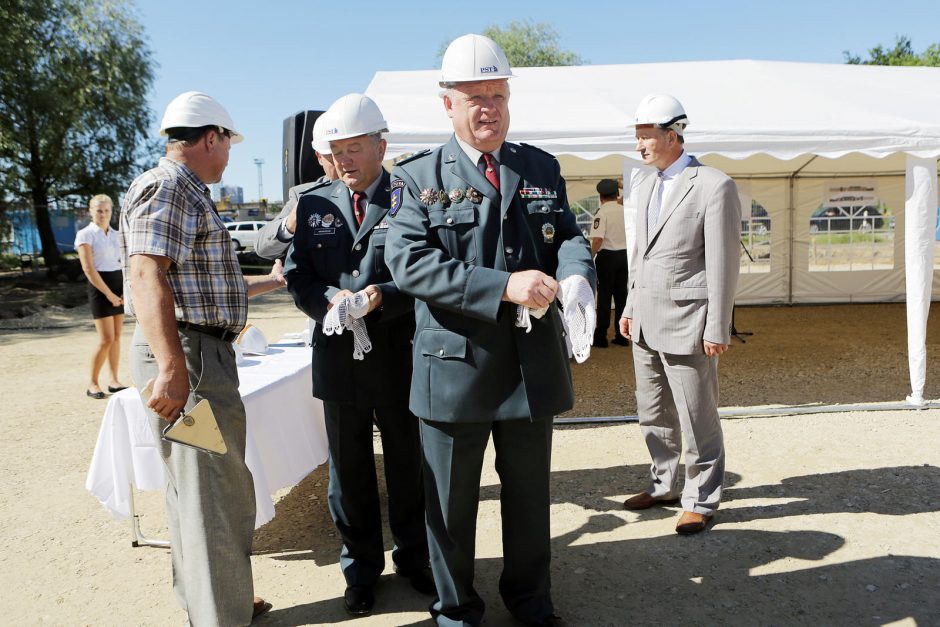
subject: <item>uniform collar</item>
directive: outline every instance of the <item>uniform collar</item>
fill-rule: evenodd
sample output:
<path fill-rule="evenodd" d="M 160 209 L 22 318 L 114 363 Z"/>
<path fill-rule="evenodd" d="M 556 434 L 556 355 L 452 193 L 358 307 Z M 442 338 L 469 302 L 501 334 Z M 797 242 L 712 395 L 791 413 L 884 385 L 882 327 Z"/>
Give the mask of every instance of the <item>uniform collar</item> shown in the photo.
<path fill-rule="evenodd" d="M 458 144 L 474 165 L 478 164 L 481 158 L 484 153 L 478 150 L 462 140 L 460 137 L 455 134 L 455 138 Z M 497 162 L 502 162 L 500 157 L 502 145 L 500 147 L 490 153 Z"/>

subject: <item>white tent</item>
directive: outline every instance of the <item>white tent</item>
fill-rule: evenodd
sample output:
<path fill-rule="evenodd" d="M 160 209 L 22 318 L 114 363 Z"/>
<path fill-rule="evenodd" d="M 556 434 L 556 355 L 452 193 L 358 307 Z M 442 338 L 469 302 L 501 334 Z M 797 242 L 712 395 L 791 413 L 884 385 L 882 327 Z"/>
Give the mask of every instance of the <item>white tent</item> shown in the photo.
<path fill-rule="evenodd" d="M 655 91 L 673 94 L 684 104 L 691 122 L 686 135 L 687 151 L 736 178 L 746 212 L 744 247 L 754 260 L 743 253 L 737 303 L 880 302 L 906 299 L 912 404 L 922 404 L 926 364 L 926 321 L 931 299 L 940 295 L 940 283 L 934 276 L 938 198 L 937 158 L 940 154 L 940 68 L 832 65 L 742 60 L 738 61 L 532 68 L 517 68 L 512 83 L 510 141 L 531 143 L 559 157 L 572 201 L 591 195 L 599 177 L 622 175 L 627 183 L 626 211 L 632 215 L 629 190 L 640 168 L 632 135 L 625 126 L 642 97 Z M 377 72 L 366 93 L 375 99 L 389 122 L 389 158 L 442 144 L 451 135 L 451 126 L 439 100 L 438 71 Z M 752 199 L 763 209 L 751 214 Z"/>

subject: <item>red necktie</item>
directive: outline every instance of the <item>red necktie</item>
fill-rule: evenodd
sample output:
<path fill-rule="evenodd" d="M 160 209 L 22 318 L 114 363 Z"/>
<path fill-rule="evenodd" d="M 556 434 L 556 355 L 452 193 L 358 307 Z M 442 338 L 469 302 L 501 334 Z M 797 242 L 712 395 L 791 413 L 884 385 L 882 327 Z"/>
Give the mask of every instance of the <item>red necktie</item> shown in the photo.
<path fill-rule="evenodd" d="M 364 200 L 368 197 L 365 192 L 354 192 L 352 197 L 354 208 L 354 214 L 358 225 L 361 226 L 364 218 L 365 212 L 361 207 L 360 201 Z"/>
<path fill-rule="evenodd" d="M 485 170 L 484 174 L 487 179 L 494 187 L 498 192 L 500 189 L 500 185 L 498 167 L 490 153 L 483 153 L 482 157 L 485 162 Z"/>

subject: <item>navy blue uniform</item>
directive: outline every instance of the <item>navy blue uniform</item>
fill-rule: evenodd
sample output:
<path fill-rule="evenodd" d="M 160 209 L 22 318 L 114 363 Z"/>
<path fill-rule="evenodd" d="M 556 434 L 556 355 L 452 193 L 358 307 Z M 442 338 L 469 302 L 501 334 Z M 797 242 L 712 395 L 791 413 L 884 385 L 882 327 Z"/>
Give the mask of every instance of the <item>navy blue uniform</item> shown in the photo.
<path fill-rule="evenodd" d="M 397 571 L 407 573 L 426 567 L 428 559 L 421 480 L 418 422 L 407 406 L 411 366 L 411 340 L 414 330 L 413 299 L 397 290 L 384 260 L 389 200 L 389 174 L 383 170 L 381 183 L 368 203 L 362 225 L 357 227 L 348 188 L 340 180 L 313 188 L 300 197 L 297 212 L 297 229 L 284 267 L 289 290 L 299 308 L 318 323 L 312 337 L 313 395 L 324 402 L 330 453 L 329 506 L 343 540 L 340 563 L 348 585 L 373 585 L 384 568 L 384 554 L 372 438 L 373 420 L 381 432 L 389 499 L 389 522 L 395 543 L 393 558 Z M 321 325 L 332 297 L 343 288 L 355 292 L 373 284 L 380 286 L 383 306 L 364 317 L 373 349 L 360 360 L 353 359 L 353 332 L 324 336 Z"/>

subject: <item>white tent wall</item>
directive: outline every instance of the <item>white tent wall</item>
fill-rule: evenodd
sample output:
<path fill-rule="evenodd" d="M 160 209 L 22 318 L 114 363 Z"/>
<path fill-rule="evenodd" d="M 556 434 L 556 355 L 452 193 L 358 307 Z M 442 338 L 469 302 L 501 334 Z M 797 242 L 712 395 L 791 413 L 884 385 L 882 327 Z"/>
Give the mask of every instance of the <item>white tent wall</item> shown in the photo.
<path fill-rule="evenodd" d="M 923 392 L 923 332 L 931 298 L 940 298 L 940 281 L 933 269 L 937 204 L 937 159 L 940 149 L 940 68 L 833 65 L 740 60 L 732 61 L 513 69 L 510 141 L 530 143 L 559 157 L 571 201 L 593 195 L 597 180 L 623 173 L 627 186 L 641 171 L 636 162 L 635 141 L 626 125 L 640 100 L 651 92 L 673 93 L 686 106 L 691 122 L 686 134 L 688 152 L 734 177 L 745 200 L 753 198 L 766 209 L 770 222 L 769 267 L 763 257 L 741 274 L 736 302 L 744 304 L 908 301 L 912 392 Z M 439 98 L 438 71 L 377 72 L 365 93 L 375 99 L 389 123 L 387 159 L 444 143 L 453 131 Z M 893 232 L 845 237 L 848 243 L 868 242 L 873 246 L 869 258 L 830 264 L 819 247 L 824 238 L 810 236 L 811 220 L 833 186 L 849 186 L 865 180 L 894 217 Z M 628 188 L 625 206 L 629 222 L 634 214 Z M 916 224 L 906 219 L 916 206 Z"/>

